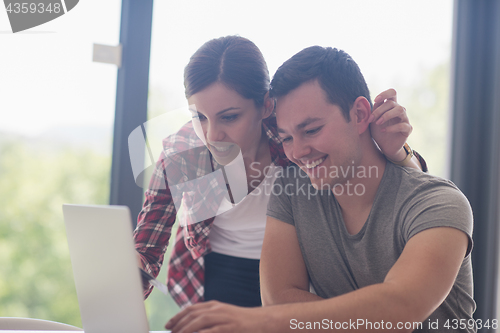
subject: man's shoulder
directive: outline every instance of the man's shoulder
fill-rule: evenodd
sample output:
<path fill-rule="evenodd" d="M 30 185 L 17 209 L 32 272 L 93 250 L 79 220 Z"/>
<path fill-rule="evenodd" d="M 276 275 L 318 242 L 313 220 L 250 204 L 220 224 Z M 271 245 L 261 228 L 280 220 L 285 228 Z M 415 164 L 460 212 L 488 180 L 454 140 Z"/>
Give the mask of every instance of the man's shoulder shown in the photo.
<path fill-rule="evenodd" d="M 462 231 L 468 235 L 469 239 L 468 254 L 472 248 L 473 216 L 472 210 L 468 200 L 455 184 L 449 180 L 427 174 L 417 170 L 399 167 L 395 167 L 394 171 L 401 176 L 399 186 L 393 196 L 393 215 L 400 225 L 404 239 L 408 240 L 418 233 L 427 229 L 437 227 L 451 227 Z"/>
<path fill-rule="evenodd" d="M 472 220 L 472 211 L 468 199 L 452 181 L 425 173 L 414 169 L 395 166 L 394 171 L 400 175 L 400 180 L 396 196 L 395 204 L 402 209 L 414 209 L 418 206 L 418 210 L 440 211 L 444 211 L 451 207 L 456 212 L 465 216 L 469 216 Z M 385 189 L 391 191 L 390 186 L 386 186 Z"/>
<path fill-rule="evenodd" d="M 419 192 L 442 191 L 449 193 L 459 193 L 463 195 L 459 188 L 451 181 L 447 179 L 436 176 L 411 168 L 396 166 L 394 164 L 394 172 L 399 173 L 401 181 L 399 186 L 399 190 L 401 193 L 406 192 Z"/>

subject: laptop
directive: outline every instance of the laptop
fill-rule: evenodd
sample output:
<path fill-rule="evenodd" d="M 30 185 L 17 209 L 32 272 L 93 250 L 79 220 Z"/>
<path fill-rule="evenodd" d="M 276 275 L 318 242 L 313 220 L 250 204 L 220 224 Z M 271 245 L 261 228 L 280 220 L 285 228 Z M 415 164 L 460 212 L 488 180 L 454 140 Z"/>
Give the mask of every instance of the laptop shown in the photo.
<path fill-rule="evenodd" d="M 149 331 L 143 296 L 141 277 L 132 235 L 132 223 L 129 208 L 124 206 L 103 206 L 63 205 L 63 211 L 70 254 L 83 328 L 86 333 L 107 333 L 111 332 L 130 333 L 148 333 Z"/>

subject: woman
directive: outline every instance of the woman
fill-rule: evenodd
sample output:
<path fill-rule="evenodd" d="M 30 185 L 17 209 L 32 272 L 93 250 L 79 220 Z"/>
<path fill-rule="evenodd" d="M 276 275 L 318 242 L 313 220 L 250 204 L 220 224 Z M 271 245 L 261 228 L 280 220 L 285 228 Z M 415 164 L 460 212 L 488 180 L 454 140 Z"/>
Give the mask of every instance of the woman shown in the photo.
<path fill-rule="evenodd" d="M 163 145 L 164 149 L 145 195 L 145 200 L 134 236 L 142 266 L 154 276 L 158 275 L 178 211 L 180 224 L 170 262 L 167 285 L 175 301 L 182 307 L 204 300 L 216 300 L 242 306 L 261 306 L 259 284 L 259 260 L 264 232 L 269 191 L 264 191 L 275 181 L 268 167 L 285 167 L 290 163 L 285 157 L 276 129 L 276 121 L 273 115 L 274 101 L 268 97 L 269 77 L 267 66 L 259 49 L 249 40 L 235 35 L 208 41 L 193 55 L 185 69 L 185 92 L 194 120 L 185 125 L 175 134 L 165 139 Z M 372 122 L 376 122 L 372 130 L 379 145 L 389 159 L 403 161 L 406 155 L 402 147 L 411 130 L 404 109 L 396 103 L 395 90 L 387 90 L 375 98 Z M 145 286 L 145 297 L 151 292 L 151 286 Z M 420 167 L 415 160 L 410 160 L 411 167 Z M 387 126 L 387 119 L 393 119 L 394 125 Z"/>

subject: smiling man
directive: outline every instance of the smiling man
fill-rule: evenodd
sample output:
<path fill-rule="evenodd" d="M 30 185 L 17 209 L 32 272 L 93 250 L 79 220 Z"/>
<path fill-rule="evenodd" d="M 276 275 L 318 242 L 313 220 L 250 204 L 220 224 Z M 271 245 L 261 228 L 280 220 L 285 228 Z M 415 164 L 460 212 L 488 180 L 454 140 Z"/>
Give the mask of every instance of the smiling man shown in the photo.
<path fill-rule="evenodd" d="M 374 323 L 389 322 L 393 324 L 422 322 L 424 331 L 437 321 L 442 329 L 448 319 L 470 320 L 475 307 L 472 297 L 471 253 L 472 215 L 467 199 L 452 183 L 415 170 L 401 167 L 386 161 L 371 139 L 368 128 L 371 111 L 369 92 L 359 68 L 349 55 L 336 49 L 312 47 L 302 51 L 286 62 L 275 75 L 272 84 L 272 94 L 277 100 L 277 121 L 285 152 L 289 159 L 300 167 L 301 173 L 288 172 L 274 185 L 284 187 L 290 184 L 305 184 L 320 189 L 317 195 L 307 197 L 298 191 L 292 196 L 272 196 L 268 209 L 268 219 L 261 261 L 262 297 L 265 305 L 325 299 L 323 317 L 339 322 L 365 320 Z M 309 293 L 310 283 L 318 295 Z M 315 315 L 305 321 L 314 321 Z"/>
<path fill-rule="evenodd" d="M 359 68 L 349 55 L 336 49 L 314 46 L 299 52 L 279 68 L 272 81 L 271 95 L 275 98 L 278 128 L 287 157 L 297 165 L 284 171 L 274 184 L 277 195 L 272 195 L 268 207 L 268 217 L 261 259 L 261 292 L 264 308 L 244 309 L 211 302 L 192 307 L 172 319 L 167 326 L 183 332 L 209 327 L 218 332 L 285 332 L 300 329 L 312 330 L 335 329 L 342 331 L 381 331 L 388 330 L 430 332 L 475 332 L 472 272 L 470 253 L 472 248 L 472 213 L 467 199 L 451 182 L 388 162 L 371 139 L 369 124 L 372 118 L 369 91 Z M 407 149 L 409 159 L 412 155 L 411 149 Z"/>

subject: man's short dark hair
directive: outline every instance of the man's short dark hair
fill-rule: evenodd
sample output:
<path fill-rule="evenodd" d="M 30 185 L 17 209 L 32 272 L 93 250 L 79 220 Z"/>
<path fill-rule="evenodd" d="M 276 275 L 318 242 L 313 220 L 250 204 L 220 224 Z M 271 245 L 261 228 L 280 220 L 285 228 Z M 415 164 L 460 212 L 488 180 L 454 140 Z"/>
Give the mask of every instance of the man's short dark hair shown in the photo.
<path fill-rule="evenodd" d="M 317 80 L 322 88 L 327 94 L 329 102 L 340 107 L 345 118 L 349 123 L 350 119 L 349 111 L 356 99 L 360 96 L 364 96 L 372 106 L 368 88 L 363 76 L 358 66 L 352 58 L 344 51 L 329 47 L 311 46 L 299 52 L 280 66 L 274 76 L 271 82 L 270 96 L 275 98 L 284 96 L 307 81 Z"/>

